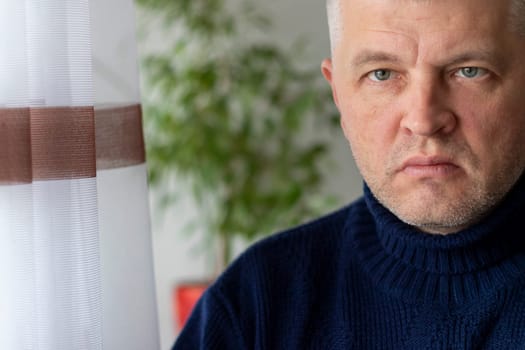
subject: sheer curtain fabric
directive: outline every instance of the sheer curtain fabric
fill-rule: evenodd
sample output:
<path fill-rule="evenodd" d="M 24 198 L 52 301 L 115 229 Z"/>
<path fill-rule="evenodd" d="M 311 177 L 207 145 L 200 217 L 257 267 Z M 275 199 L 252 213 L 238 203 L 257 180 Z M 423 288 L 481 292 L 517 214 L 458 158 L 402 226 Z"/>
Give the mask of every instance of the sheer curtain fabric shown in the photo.
<path fill-rule="evenodd" d="M 145 163 L 134 34 L 134 12 L 131 0 L 0 0 L 0 350 L 36 349 L 43 350 L 104 349 L 159 349 Z"/>

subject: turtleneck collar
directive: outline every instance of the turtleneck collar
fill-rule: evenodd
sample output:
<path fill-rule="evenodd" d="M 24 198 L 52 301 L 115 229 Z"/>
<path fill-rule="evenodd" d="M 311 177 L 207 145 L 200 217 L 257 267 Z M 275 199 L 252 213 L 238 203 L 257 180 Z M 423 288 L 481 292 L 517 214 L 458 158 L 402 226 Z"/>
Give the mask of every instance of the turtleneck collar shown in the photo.
<path fill-rule="evenodd" d="M 362 212 L 356 214 L 364 220 L 358 226 L 354 235 L 362 262 L 374 282 L 383 286 L 389 292 L 423 302 L 436 302 L 448 304 L 460 304 L 500 290 L 525 272 L 525 226 L 522 217 L 525 213 L 525 179 L 521 179 L 507 195 L 500 205 L 479 223 L 455 234 L 439 235 L 424 233 L 402 222 L 376 199 L 365 183 L 364 194 L 366 205 L 361 207 Z M 371 236 L 370 227 L 374 228 Z"/>

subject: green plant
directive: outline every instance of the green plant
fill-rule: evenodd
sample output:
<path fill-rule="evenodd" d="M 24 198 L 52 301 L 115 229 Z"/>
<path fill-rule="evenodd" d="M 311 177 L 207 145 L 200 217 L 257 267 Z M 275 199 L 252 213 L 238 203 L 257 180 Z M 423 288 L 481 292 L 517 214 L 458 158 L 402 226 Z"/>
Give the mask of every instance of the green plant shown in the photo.
<path fill-rule="evenodd" d="M 142 60 L 142 71 L 145 83 L 144 96 L 144 112 L 147 152 L 151 185 L 155 186 L 175 172 L 190 185 L 197 204 L 204 208 L 205 220 L 210 237 L 218 237 L 222 242 L 222 261 L 227 264 L 231 258 L 231 238 L 237 235 L 250 239 L 305 220 L 324 211 L 331 198 L 318 194 L 322 181 L 321 164 L 327 157 L 328 142 L 324 140 L 300 142 L 306 128 L 329 128 L 337 118 L 328 87 L 321 79 L 318 67 L 301 69 L 298 58 L 299 44 L 286 50 L 266 41 L 246 42 L 243 35 L 257 23 L 258 29 L 268 26 L 271 22 L 248 5 L 244 7 L 241 24 L 230 14 L 225 4 L 219 0 L 137 0 L 138 4 L 152 14 L 162 15 L 164 32 L 161 49 Z"/>

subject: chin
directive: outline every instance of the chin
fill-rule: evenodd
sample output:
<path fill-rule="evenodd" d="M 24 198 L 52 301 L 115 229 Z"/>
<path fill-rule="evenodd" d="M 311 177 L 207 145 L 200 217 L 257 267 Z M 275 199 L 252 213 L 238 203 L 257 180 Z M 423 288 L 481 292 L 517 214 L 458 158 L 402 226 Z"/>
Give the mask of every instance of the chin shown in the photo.
<path fill-rule="evenodd" d="M 469 223 L 464 221 L 464 218 L 462 218 L 452 215 L 440 217 L 435 215 L 435 213 L 422 213 L 419 215 L 398 216 L 402 221 L 409 225 L 414 227 L 420 231 L 433 234 L 444 235 L 456 233 L 468 227 Z"/>
<path fill-rule="evenodd" d="M 432 197 L 420 196 L 420 198 L 413 198 L 409 199 L 404 202 L 392 203 L 392 206 L 387 206 L 400 220 L 425 232 L 441 234 L 448 234 L 458 232 L 473 225 L 478 222 L 490 212 L 494 206 L 495 201 L 487 196 L 482 199 L 469 196 L 464 196 L 449 198 L 442 196 Z"/>
<path fill-rule="evenodd" d="M 483 216 L 487 209 L 485 205 L 481 205 L 484 201 L 477 200 L 463 191 L 451 192 L 450 188 L 444 189 L 439 186 L 424 186 L 424 188 L 414 189 L 405 195 L 392 193 L 388 194 L 384 193 L 380 193 L 379 198 L 380 202 L 402 221 L 425 232 L 441 234 L 447 234 L 457 232 L 469 226 Z M 479 205 L 472 205 L 475 203 Z"/>

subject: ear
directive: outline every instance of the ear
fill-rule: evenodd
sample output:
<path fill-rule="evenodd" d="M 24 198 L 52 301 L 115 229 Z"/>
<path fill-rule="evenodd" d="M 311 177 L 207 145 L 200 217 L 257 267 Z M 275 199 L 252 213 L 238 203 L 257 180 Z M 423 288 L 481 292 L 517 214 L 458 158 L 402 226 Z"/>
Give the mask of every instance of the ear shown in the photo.
<path fill-rule="evenodd" d="M 340 110 L 339 106 L 339 102 L 337 93 L 337 89 L 333 77 L 333 64 L 331 59 L 326 59 L 322 61 L 321 67 L 322 73 L 325 78 L 331 86 L 333 98 L 336 105 L 339 110 Z M 340 118 L 340 125 L 346 138 L 348 139 L 347 129 L 344 118 Z"/>
<path fill-rule="evenodd" d="M 333 79 L 333 64 L 331 59 L 327 58 L 322 61 L 321 68 L 322 73 L 325 78 L 330 85 L 331 87 L 333 99 L 337 107 L 339 108 L 339 103 L 337 94 L 337 90 Z"/>

